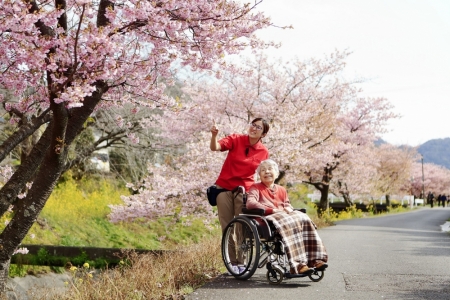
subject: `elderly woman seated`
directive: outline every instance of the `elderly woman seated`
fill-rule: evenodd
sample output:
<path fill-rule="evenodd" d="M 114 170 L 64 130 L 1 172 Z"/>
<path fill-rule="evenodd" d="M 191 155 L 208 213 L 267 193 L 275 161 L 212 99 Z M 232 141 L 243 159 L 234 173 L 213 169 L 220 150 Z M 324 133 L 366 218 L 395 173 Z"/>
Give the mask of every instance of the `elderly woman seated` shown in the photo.
<path fill-rule="evenodd" d="M 248 193 L 248 197 L 246 207 L 249 209 L 264 209 L 266 218 L 271 221 L 278 230 L 282 238 L 290 266 L 290 273 L 295 274 L 309 274 L 314 270 L 310 269 L 323 270 L 329 266 L 325 263 L 329 259 L 321 239 L 318 234 L 316 225 L 312 221 L 305 213 L 294 210 L 291 205 L 285 188 L 274 183 L 279 174 L 278 165 L 273 160 L 269 160 L 262 161 L 257 169 L 257 173 L 261 181 L 251 186 Z"/>

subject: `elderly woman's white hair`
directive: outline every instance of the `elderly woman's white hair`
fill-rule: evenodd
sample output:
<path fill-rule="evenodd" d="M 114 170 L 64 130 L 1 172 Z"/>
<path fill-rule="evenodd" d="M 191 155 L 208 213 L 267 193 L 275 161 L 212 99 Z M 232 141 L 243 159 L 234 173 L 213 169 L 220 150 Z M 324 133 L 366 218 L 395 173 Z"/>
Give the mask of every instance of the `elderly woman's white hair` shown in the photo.
<path fill-rule="evenodd" d="M 279 170 L 278 166 L 276 162 L 270 159 L 269 159 L 262 161 L 257 168 L 257 171 L 258 177 L 262 166 L 265 165 L 271 165 L 275 172 L 275 180 L 279 175 Z"/>

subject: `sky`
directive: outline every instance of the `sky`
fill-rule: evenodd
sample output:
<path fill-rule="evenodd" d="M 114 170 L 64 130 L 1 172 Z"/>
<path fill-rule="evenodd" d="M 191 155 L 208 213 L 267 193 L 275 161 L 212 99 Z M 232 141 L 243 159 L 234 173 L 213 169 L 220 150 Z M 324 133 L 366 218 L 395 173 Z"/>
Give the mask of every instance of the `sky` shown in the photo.
<path fill-rule="evenodd" d="M 394 145 L 418 146 L 429 140 L 446 138 L 450 137 L 450 0 L 263 0 L 258 9 L 270 17 L 275 25 L 284 26 L 293 25 L 293 29 L 270 28 L 261 30 L 258 35 L 265 40 L 271 40 L 282 44 L 281 48 L 269 50 L 268 54 L 287 59 L 296 57 L 302 59 L 326 57 L 337 50 L 353 52 L 348 58 L 344 76 L 349 79 L 364 78 L 362 97 L 386 97 L 394 106 L 393 111 L 402 116 L 390 122 L 386 128 L 390 131 L 380 137 Z"/>

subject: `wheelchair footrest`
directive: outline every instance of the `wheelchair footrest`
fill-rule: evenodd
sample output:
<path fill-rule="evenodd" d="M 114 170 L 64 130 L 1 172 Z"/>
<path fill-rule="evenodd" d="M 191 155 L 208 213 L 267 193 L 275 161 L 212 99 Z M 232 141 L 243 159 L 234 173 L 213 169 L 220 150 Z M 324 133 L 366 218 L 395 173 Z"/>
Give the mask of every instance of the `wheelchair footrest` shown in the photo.
<path fill-rule="evenodd" d="M 289 272 L 285 272 L 284 277 L 289 278 L 298 278 L 307 277 L 307 276 L 312 274 L 313 273 L 296 274 L 292 274 Z"/>

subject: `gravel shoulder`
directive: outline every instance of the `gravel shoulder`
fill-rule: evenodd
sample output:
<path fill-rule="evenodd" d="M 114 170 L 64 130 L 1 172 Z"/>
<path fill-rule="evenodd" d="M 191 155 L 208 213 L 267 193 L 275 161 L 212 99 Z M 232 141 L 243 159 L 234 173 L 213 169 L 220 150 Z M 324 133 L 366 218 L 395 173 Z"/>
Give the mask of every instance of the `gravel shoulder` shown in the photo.
<path fill-rule="evenodd" d="M 52 295 L 65 292 L 68 285 L 67 283 L 71 281 L 72 277 L 69 273 L 55 274 L 57 273 L 47 273 L 34 276 L 35 275 L 28 275 L 24 277 L 19 277 L 9 278 L 7 284 L 7 300 L 21 300 L 42 299 L 46 299 Z"/>

